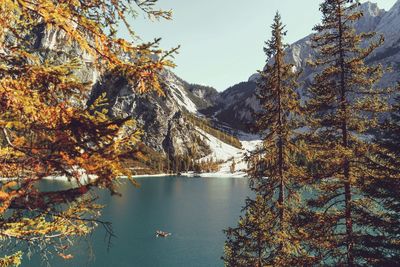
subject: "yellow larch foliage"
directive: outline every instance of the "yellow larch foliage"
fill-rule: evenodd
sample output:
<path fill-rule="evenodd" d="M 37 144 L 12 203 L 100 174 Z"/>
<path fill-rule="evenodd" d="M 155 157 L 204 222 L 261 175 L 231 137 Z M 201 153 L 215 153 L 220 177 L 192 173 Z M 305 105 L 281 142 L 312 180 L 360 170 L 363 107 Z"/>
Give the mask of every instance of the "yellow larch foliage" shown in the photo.
<path fill-rule="evenodd" d="M 75 74 L 87 63 L 100 73 L 109 72 L 123 73 L 136 90 L 142 93 L 155 90 L 162 95 L 158 74 L 166 66 L 173 66 L 169 56 L 176 50 L 164 51 L 158 48 L 159 38 L 151 43 L 141 43 L 128 23 L 128 15 L 141 12 L 155 19 L 171 19 L 171 12 L 153 9 L 156 1 L 74 0 L 1 0 L 0 5 L 0 82 L 0 176 L 1 180 L 0 201 L 0 241 L 32 247 L 45 244 L 49 251 L 70 258 L 67 249 L 60 250 L 55 244 L 68 244 L 73 238 L 85 236 L 99 223 L 110 229 L 107 223 L 97 221 L 101 208 L 94 203 L 95 197 L 91 195 L 91 188 L 104 188 L 116 195 L 115 181 L 120 176 L 130 177 L 132 173 L 123 161 L 134 151 L 141 134 L 131 118 L 110 118 L 106 108 L 107 100 L 104 95 L 88 107 L 84 104 L 92 85 Z M 35 45 L 37 29 L 42 29 L 46 34 L 53 33 L 61 38 L 67 51 L 53 51 L 66 54 L 64 60 L 43 56 L 44 50 Z M 50 192 L 41 192 L 37 186 L 45 177 L 63 176 L 75 183 L 75 188 Z M 22 254 L 11 244 L 5 252 L 8 256 L 0 260 L 0 266 L 19 265 Z M 115 36 L 120 23 L 125 24 L 132 36 L 132 42 Z M 81 55 L 69 54 L 69 49 L 79 50 Z"/>

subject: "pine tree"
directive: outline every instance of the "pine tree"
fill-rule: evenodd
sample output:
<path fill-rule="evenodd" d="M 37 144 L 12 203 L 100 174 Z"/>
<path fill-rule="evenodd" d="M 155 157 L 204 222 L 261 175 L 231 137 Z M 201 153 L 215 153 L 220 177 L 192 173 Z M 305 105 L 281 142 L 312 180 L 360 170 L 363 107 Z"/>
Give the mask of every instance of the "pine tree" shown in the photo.
<path fill-rule="evenodd" d="M 95 203 L 92 193 L 88 194 L 91 188 L 107 188 L 113 194 L 117 194 L 115 180 L 121 176 L 131 176 L 131 170 L 124 164 L 127 157 L 136 147 L 139 135 L 134 122 L 129 118 L 110 118 L 106 109 L 107 100 L 102 95 L 89 107 L 84 106 L 91 85 L 73 74 L 86 63 L 69 54 L 65 55 L 66 61 L 60 62 L 55 58 L 42 58 L 43 51 L 37 51 L 32 35 L 43 27 L 45 32 L 61 33 L 67 40 L 64 45 L 76 48 L 93 60 L 93 65 L 97 70 L 124 73 L 134 88 L 141 92 L 155 90 L 162 93 L 157 74 L 165 67 L 173 65 L 166 57 L 169 53 L 162 53 L 157 46 L 158 40 L 149 44 L 133 43 L 115 36 L 118 22 L 126 22 L 126 16 L 137 10 L 143 10 L 148 16 L 169 18 L 171 13 L 152 9 L 154 1 L 120 1 L 98 0 L 63 1 L 45 0 L 38 1 L 14 0 L 1 0 L 0 5 L 0 110 L 0 178 L 16 178 L 12 182 L 2 181 L 0 188 L 0 237 L 3 251 L 10 255 L 0 259 L 0 264 L 5 266 L 18 265 L 23 254 L 17 249 L 37 251 L 43 253 L 54 253 L 64 258 L 74 239 L 87 236 L 100 221 L 96 220 L 102 207 Z M 63 176 L 77 183 L 77 188 L 42 193 L 37 185 L 48 176 Z M 81 182 L 84 177 L 95 178 L 85 183 Z M 104 223 L 105 228 L 110 230 L 109 224 Z M 158 55 L 158 60 L 154 60 L 154 55 Z"/>
<path fill-rule="evenodd" d="M 226 230 L 227 238 L 224 261 L 229 266 L 275 266 L 302 265 L 309 259 L 301 244 L 302 232 L 296 223 L 296 216 L 300 207 L 300 186 L 304 176 L 304 171 L 297 163 L 297 158 L 301 153 L 300 146 L 294 139 L 299 123 L 301 112 L 299 102 L 299 96 L 296 90 L 298 86 L 296 81 L 298 74 L 294 72 L 293 65 L 285 63 L 285 57 L 283 37 L 286 33 L 278 12 L 272 25 L 272 38 L 267 42 L 264 50 L 267 56 L 267 66 L 261 73 L 261 80 L 258 86 L 258 95 L 263 111 L 257 115 L 257 130 L 264 135 L 262 148 L 254 153 L 249 160 L 254 163 L 249 171 L 251 189 L 257 194 L 255 199 L 247 199 L 245 209 L 245 215 L 240 219 L 238 227 Z"/>
<path fill-rule="evenodd" d="M 374 206 L 374 201 L 367 197 L 361 188 L 370 170 L 365 163 L 365 158 L 373 149 L 366 135 L 367 131 L 377 126 L 377 113 L 387 110 L 386 89 L 376 89 L 376 83 L 381 78 L 382 70 L 380 66 L 366 66 L 365 59 L 384 41 L 373 33 L 355 33 L 354 24 L 363 14 L 357 11 L 358 2 L 349 0 L 326 0 L 319 6 L 323 16 L 322 23 L 314 28 L 317 32 L 313 38 L 313 47 L 317 53 L 317 59 L 312 64 L 318 68 L 318 72 L 308 90 L 307 112 L 309 131 L 307 135 L 307 141 L 314 158 L 312 162 L 311 174 L 313 178 L 313 191 L 308 203 L 314 215 L 306 219 L 311 222 L 310 234 L 313 238 L 310 246 L 314 249 L 312 253 L 319 257 L 320 265 L 349 266 L 362 265 L 368 263 L 368 255 L 361 253 L 364 247 L 363 241 L 373 236 L 370 232 L 364 216 L 379 212 Z"/>

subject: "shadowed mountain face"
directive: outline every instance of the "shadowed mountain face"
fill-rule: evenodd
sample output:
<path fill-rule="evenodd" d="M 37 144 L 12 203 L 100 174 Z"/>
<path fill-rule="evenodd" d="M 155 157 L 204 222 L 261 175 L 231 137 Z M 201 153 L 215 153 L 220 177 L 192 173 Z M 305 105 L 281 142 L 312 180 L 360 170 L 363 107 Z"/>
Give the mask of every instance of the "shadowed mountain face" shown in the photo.
<path fill-rule="evenodd" d="M 225 125 L 225 126 L 244 131 L 249 131 L 250 123 L 252 119 L 252 111 L 259 109 L 259 104 L 254 93 L 256 89 L 256 82 L 250 80 L 247 82 L 243 82 L 235 85 L 220 93 L 215 105 L 200 111 L 205 115 Z"/>

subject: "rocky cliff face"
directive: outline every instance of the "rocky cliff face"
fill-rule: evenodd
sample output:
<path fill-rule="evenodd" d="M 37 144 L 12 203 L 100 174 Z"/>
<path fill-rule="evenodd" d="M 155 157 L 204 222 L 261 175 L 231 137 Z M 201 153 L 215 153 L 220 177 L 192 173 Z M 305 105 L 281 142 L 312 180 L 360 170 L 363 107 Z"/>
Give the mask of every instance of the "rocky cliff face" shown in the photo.
<path fill-rule="evenodd" d="M 358 32 L 366 32 L 373 31 L 383 35 L 385 39 L 385 43 L 379 48 L 366 60 L 370 64 L 381 64 L 386 67 L 391 67 L 393 71 L 385 74 L 380 84 L 382 86 L 392 86 L 399 80 L 400 64 L 400 0 L 398 0 L 396 4 L 388 11 L 379 8 L 377 4 L 369 2 L 364 3 L 359 7 L 364 16 L 354 25 Z M 256 87 L 253 83 L 258 79 L 259 75 L 255 74 L 250 77 L 249 81 L 233 86 L 222 93 L 225 99 L 231 99 L 231 101 L 225 101 L 214 106 L 210 115 L 215 117 L 227 123 L 245 130 L 250 128 L 245 126 L 252 122 L 251 114 L 259 108 L 259 104 L 255 96 Z M 310 67 L 306 62 L 315 57 L 315 52 L 311 46 L 311 40 L 312 34 L 292 44 L 287 50 L 286 61 L 294 64 L 295 68 L 302 71 L 300 81 L 304 88 L 311 82 L 316 70 Z M 231 124 L 234 116 L 235 124 Z M 238 93 L 238 88 L 244 92 Z M 304 92 L 301 87 L 299 92 Z"/>
<path fill-rule="evenodd" d="M 44 25 L 39 25 L 36 29 L 32 36 L 33 42 L 33 47 L 43 60 L 51 60 L 60 64 L 67 62 L 72 59 L 77 58 L 81 61 L 81 67 L 74 72 L 74 74 L 85 82 L 94 84 L 100 77 L 100 72 L 94 68 L 93 64 L 94 60 L 92 56 L 82 51 L 76 43 L 68 41 L 66 34 L 62 31 L 50 30 L 45 29 Z"/>
<path fill-rule="evenodd" d="M 186 119 L 185 112 L 190 112 L 197 115 L 197 106 L 189 97 L 190 93 L 178 77 L 169 70 L 165 70 L 161 75 L 163 83 L 162 84 L 165 95 L 162 96 L 155 92 L 143 94 L 136 93 L 131 87 L 123 76 L 107 75 L 103 76 L 95 85 L 90 96 L 89 103 L 105 92 L 110 105 L 109 108 L 111 116 L 124 117 L 131 117 L 136 120 L 138 125 L 143 131 L 142 141 L 147 145 L 159 152 L 168 153 L 171 157 L 187 155 L 193 158 L 201 158 L 211 153 L 210 149 L 197 132 L 193 124 Z"/>

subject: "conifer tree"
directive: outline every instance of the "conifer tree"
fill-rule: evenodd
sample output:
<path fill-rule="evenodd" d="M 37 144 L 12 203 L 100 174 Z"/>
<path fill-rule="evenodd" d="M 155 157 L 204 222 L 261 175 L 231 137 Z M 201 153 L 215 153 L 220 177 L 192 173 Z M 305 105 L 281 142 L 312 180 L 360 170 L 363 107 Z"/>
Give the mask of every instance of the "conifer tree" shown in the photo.
<path fill-rule="evenodd" d="M 171 13 L 153 9 L 155 1 L 121 1 L 99 0 L 60 1 L 48 0 L 35 1 L 19 0 L 1 0 L 0 5 L 0 100 L 0 177 L 16 179 L 12 181 L 1 181 L 0 192 L 0 238 L 2 243 L 0 265 L 4 266 L 19 265 L 22 255 L 20 250 L 39 250 L 43 253 L 53 253 L 67 259 L 73 257 L 67 253 L 73 240 L 88 235 L 97 224 L 101 209 L 90 192 L 91 188 L 107 188 L 113 194 L 118 194 L 114 183 L 119 176 L 131 176 L 131 172 L 123 163 L 131 151 L 135 150 L 139 135 L 133 121 L 128 118 L 110 118 L 105 108 L 107 100 L 102 96 L 89 107 L 84 106 L 91 85 L 73 74 L 86 63 L 66 52 L 66 61 L 60 62 L 53 58 L 42 58 L 43 51 L 38 51 L 32 37 L 41 27 L 48 33 L 61 33 L 66 46 L 74 47 L 93 60 L 93 65 L 99 72 L 106 71 L 124 73 L 136 90 L 142 93 L 154 89 L 162 93 L 158 80 L 159 72 L 167 65 L 172 65 L 166 57 L 169 53 L 162 52 L 157 46 L 159 40 L 149 44 L 135 43 L 115 37 L 119 22 L 125 23 L 133 36 L 126 17 L 139 9 L 151 17 L 170 18 Z M 47 192 L 42 192 L 37 185 L 48 176 L 63 176 L 77 184 L 76 188 Z M 83 183 L 81 178 L 95 178 Z M 103 223 L 106 229 L 110 230 L 108 223 Z"/>
<path fill-rule="evenodd" d="M 234 158 L 232 158 L 232 162 L 230 167 L 230 171 L 232 174 L 235 173 L 236 169 L 236 163 Z"/>
<path fill-rule="evenodd" d="M 377 147 L 369 157 L 367 161 L 371 171 L 364 185 L 364 190 L 368 197 L 375 200 L 375 205 L 379 206 L 379 213 L 374 214 L 364 213 L 362 217 L 372 230 L 370 236 L 366 236 L 360 241 L 365 245 L 356 252 L 365 256 L 368 260 L 369 265 L 380 266 L 394 266 L 400 264 L 400 199 L 399 195 L 400 189 L 400 100 L 398 96 L 396 103 L 393 106 L 390 118 L 380 124 L 374 142 Z"/>
<path fill-rule="evenodd" d="M 313 216 L 306 219 L 311 222 L 310 235 L 313 239 L 311 246 L 320 263 L 324 265 L 347 266 L 363 265 L 369 263 L 368 255 L 361 253 L 365 245 L 362 241 L 371 237 L 368 222 L 362 217 L 379 212 L 374 206 L 374 201 L 367 197 L 362 186 L 370 170 L 365 163 L 365 158 L 371 151 L 372 147 L 366 135 L 367 131 L 377 126 L 377 114 L 387 109 L 386 89 L 376 89 L 376 83 L 381 77 L 383 69 L 379 66 L 366 66 L 365 59 L 384 41 L 373 33 L 355 33 L 354 24 L 363 14 L 357 10 L 358 2 L 349 0 L 326 0 L 319 6 L 323 16 L 322 23 L 314 28 L 317 32 L 313 38 L 313 47 L 317 53 L 317 59 L 311 63 L 319 69 L 314 79 L 313 83 L 308 89 L 307 113 L 309 131 L 307 135 L 309 150 L 313 155 L 311 174 L 313 178 L 313 191 L 308 203 L 313 212 Z"/>
<path fill-rule="evenodd" d="M 241 217 L 237 228 L 230 228 L 226 231 L 227 237 L 224 260 L 227 266 L 274 266 L 303 265 L 309 258 L 301 244 L 302 232 L 296 223 L 296 215 L 300 207 L 300 185 L 304 175 L 303 169 L 297 163 L 296 157 L 301 153 L 299 146 L 294 139 L 299 123 L 299 117 L 301 113 L 299 102 L 299 96 L 296 90 L 298 86 L 296 81 L 298 74 L 294 72 L 293 65 L 286 63 L 284 50 L 283 37 L 286 33 L 278 12 L 272 25 L 272 38 L 266 42 L 265 52 L 267 56 L 267 65 L 264 70 L 260 72 L 261 76 L 258 86 L 258 95 L 263 111 L 259 113 L 256 125 L 259 133 L 263 135 L 262 147 L 253 154 L 249 160 L 254 163 L 248 171 L 250 178 L 251 189 L 256 193 L 255 199 L 247 199 L 245 209 L 245 216 Z"/>

